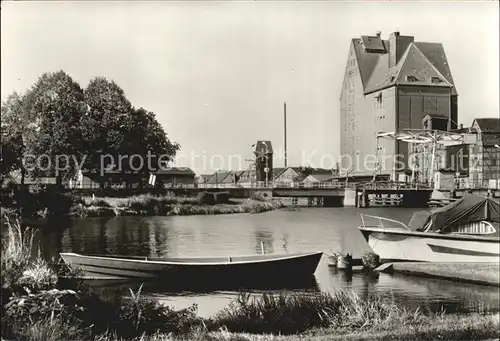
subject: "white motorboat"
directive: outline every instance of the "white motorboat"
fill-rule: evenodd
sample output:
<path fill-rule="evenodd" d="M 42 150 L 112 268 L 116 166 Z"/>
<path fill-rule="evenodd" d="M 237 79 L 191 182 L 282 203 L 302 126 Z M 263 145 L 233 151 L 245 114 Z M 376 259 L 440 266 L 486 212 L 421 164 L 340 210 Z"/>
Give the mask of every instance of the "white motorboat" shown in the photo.
<path fill-rule="evenodd" d="M 490 262 L 498 263 L 500 258 L 500 205 L 498 201 L 482 196 L 470 194 L 444 207 L 433 210 L 416 212 L 408 225 L 398 221 L 386 218 L 361 214 L 362 224 L 359 228 L 373 251 L 385 262 L 404 261 L 431 262 Z M 369 221 L 375 221 L 371 225 Z"/>

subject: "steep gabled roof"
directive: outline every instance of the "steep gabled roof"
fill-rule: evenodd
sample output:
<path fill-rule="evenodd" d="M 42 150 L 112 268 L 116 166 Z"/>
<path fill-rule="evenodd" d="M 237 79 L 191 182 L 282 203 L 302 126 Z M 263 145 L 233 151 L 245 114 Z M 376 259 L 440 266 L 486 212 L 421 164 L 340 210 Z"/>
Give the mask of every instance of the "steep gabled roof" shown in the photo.
<path fill-rule="evenodd" d="M 195 174 L 190 168 L 186 167 L 168 167 L 170 168 L 160 169 L 155 173 L 158 175 L 185 175 L 194 176 Z"/>
<path fill-rule="evenodd" d="M 219 181 L 219 183 L 230 183 L 237 182 L 244 171 L 240 171 L 232 171 L 228 172 L 222 181 Z"/>
<path fill-rule="evenodd" d="M 358 67 L 360 74 L 362 83 L 364 88 L 366 88 L 368 82 L 376 66 L 379 61 L 379 57 L 386 54 L 370 53 L 366 53 L 361 39 L 352 39 L 352 44 L 356 58 Z M 388 41 L 382 39 L 382 43 L 388 50 Z M 388 66 L 388 60 L 387 63 Z"/>
<path fill-rule="evenodd" d="M 474 127 L 474 122 L 475 122 L 481 131 L 481 133 L 500 133 L 500 118 L 478 118 L 474 120 L 473 125 Z"/>
<path fill-rule="evenodd" d="M 212 174 L 202 174 L 198 176 L 198 180 L 202 180 L 200 181 L 206 182 L 214 175 Z"/>
<path fill-rule="evenodd" d="M 331 181 L 333 177 L 334 176 L 330 173 L 331 174 L 323 173 L 314 173 L 316 174 L 311 174 L 304 179 L 303 181 L 305 181 L 309 178 L 311 178 L 312 181 L 316 181 L 320 182 Z"/>
<path fill-rule="evenodd" d="M 288 167 L 277 167 L 273 168 L 273 177 L 275 178 L 282 174 Z"/>
<path fill-rule="evenodd" d="M 242 171 L 242 173 L 240 175 L 240 179 L 244 177 L 253 178 L 256 176 L 256 173 L 254 169 L 250 170 L 246 170 Z"/>
<path fill-rule="evenodd" d="M 287 166 L 288 167 L 278 168 L 274 168 L 273 171 L 273 177 L 276 178 L 280 176 L 284 173 L 289 169 L 292 169 L 295 173 L 299 174 L 302 172 L 302 168 L 301 167 L 297 167 Z"/>
<path fill-rule="evenodd" d="M 206 183 L 209 184 L 217 184 L 222 182 L 231 172 L 225 171 L 217 171 L 210 177 Z"/>
<path fill-rule="evenodd" d="M 450 83 L 418 48 L 414 43 L 410 43 L 398 63 L 393 68 L 388 68 L 388 64 L 389 54 L 380 55 L 379 61 L 365 90 L 365 93 L 369 93 L 398 84 L 399 85 L 408 85 L 427 86 L 429 85 L 443 87 L 453 87 L 453 84 Z M 440 83 L 432 83 L 433 78 L 439 79 Z"/>
<path fill-rule="evenodd" d="M 457 92 L 448 62 L 445 54 L 443 45 L 439 43 L 415 42 L 415 44 L 418 48 L 426 57 L 431 63 L 446 79 L 449 83 L 453 85 L 452 91 L 452 95 L 457 95 Z"/>
<path fill-rule="evenodd" d="M 449 87 L 453 86 L 426 57 L 418 48 L 415 44 L 411 43 L 408 47 L 401 59 L 402 63 L 398 63 L 399 71 L 398 77 L 396 81 L 397 84 L 410 85 L 428 85 Z M 432 77 L 439 78 L 441 82 L 436 84 L 431 82 Z M 417 81 L 410 81 L 407 77 L 415 77 Z"/>
<path fill-rule="evenodd" d="M 356 57 L 359 72 L 365 95 L 366 94 L 399 84 L 410 85 L 421 85 L 432 86 L 451 87 L 452 95 L 457 95 L 457 91 L 455 87 L 451 72 L 442 44 L 438 43 L 434 43 L 420 42 L 410 43 L 399 61 L 395 66 L 389 68 L 389 50 L 389 41 L 375 37 L 365 36 L 360 39 L 352 39 L 352 47 Z M 433 83 L 430 77 L 437 77 L 442 80 L 438 83 Z M 415 76 L 417 81 L 407 80 L 407 76 Z"/>
<path fill-rule="evenodd" d="M 399 71 L 397 66 L 390 68 L 388 67 L 389 63 L 389 54 L 380 55 L 375 65 L 370 77 L 367 82 L 364 88 L 364 91 L 366 94 L 378 90 L 394 85 Z"/>

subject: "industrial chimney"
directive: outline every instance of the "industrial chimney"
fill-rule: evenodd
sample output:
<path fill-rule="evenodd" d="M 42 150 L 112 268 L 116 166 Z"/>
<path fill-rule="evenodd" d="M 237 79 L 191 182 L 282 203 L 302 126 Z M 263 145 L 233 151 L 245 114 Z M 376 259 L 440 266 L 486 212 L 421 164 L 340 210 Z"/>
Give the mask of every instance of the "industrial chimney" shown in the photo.
<path fill-rule="evenodd" d="M 286 117 L 286 101 L 284 104 L 284 163 L 285 169 L 287 166 L 287 134 Z"/>

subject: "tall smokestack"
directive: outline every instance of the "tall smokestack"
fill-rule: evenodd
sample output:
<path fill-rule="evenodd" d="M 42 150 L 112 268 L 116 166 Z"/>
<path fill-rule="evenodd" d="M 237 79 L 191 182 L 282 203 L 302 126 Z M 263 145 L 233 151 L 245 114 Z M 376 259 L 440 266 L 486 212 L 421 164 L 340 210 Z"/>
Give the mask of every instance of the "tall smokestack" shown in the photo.
<path fill-rule="evenodd" d="M 287 134 L 286 117 L 286 102 L 284 102 L 284 154 L 285 154 L 284 163 L 285 169 L 287 166 Z"/>

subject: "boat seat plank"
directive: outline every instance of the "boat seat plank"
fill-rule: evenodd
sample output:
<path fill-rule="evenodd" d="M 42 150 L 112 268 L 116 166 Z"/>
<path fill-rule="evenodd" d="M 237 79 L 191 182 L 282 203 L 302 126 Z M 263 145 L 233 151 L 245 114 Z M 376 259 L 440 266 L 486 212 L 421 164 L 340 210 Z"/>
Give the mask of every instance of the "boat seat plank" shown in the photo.
<path fill-rule="evenodd" d="M 288 253 L 288 254 L 263 255 L 239 256 L 213 257 L 208 258 L 204 257 L 189 257 L 184 258 L 170 257 L 154 257 L 138 256 L 134 256 L 112 255 L 114 256 L 99 254 L 86 254 L 86 256 L 109 258 L 121 259 L 138 260 L 142 260 L 162 262 L 189 263 L 224 263 L 243 262 L 250 261 L 269 260 L 293 257 L 296 256 L 302 256 L 303 254 Z"/>

